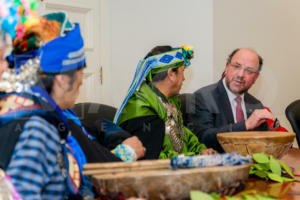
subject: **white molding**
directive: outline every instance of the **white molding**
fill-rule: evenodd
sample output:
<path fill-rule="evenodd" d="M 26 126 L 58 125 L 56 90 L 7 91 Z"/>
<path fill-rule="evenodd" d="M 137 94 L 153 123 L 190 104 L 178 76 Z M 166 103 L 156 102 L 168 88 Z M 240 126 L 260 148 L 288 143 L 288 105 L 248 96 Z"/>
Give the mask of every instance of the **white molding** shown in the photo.
<path fill-rule="evenodd" d="M 55 9 L 62 10 L 66 10 L 76 12 L 85 13 L 89 11 L 90 9 L 91 8 L 77 7 L 72 4 L 59 4 L 51 2 L 52 3 L 45 2 L 45 8 Z"/>
<path fill-rule="evenodd" d="M 95 47 L 94 44 L 95 37 L 94 32 L 95 32 L 94 28 L 95 20 L 95 14 L 93 10 L 89 7 L 89 3 L 85 4 L 79 3 L 71 3 L 64 1 L 54 0 L 50 1 L 52 2 L 48 1 L 43 2 L 44 4 L 44 12 L 48 9 L 52 10 L 63 11 L 69 12 L 78 13 L 84 16 L 83 23 L 81 23 L 81 27 L 82 34 L 84 38 L 85 49 L 89 51 L 93 51 Z"/>
<path fill-rule="evenodd" d="M 41 3 L 47 4 L 58 5 L 63 6 L 60 8 L 63 8 L 65 6 L 69 7 L 73 7 L 75 10 L 79 8 L 84 9 L 90 9 L 92 4 L 88 3 L 90 2 L 86 0 L 84 1 L 80 0 L 78 1 L 74 0 L 70 1 L 62 0 L 45 0 Z"/>

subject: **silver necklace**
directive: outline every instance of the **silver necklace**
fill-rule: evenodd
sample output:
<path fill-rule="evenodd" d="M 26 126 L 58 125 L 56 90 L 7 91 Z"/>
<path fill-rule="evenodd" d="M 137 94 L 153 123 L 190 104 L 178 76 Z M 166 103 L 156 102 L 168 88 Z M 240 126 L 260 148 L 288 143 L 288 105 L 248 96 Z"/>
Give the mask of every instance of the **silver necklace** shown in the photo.
<path fill-rule="evenodd" d="M 29 90 L 32 85 L 36 84 L 36 83 L 38 79 L 38 71 L 40 67 L 40 59 L 37 57 L 38 58 L 30 59 L 23 65 L 18 69 L 11 69 L 9 68 L 5 70 L 0 78 L 0 91 L 3 92 L 9 93 L 14 92 L 19 92 L 17 93 L 24 91 Z"/>

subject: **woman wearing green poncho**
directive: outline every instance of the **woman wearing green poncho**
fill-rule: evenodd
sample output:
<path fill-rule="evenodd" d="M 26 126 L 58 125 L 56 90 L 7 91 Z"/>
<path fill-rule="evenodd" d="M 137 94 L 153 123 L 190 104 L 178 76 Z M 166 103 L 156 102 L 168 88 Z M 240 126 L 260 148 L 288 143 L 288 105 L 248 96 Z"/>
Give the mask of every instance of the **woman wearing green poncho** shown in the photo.
<path fill-rule="evenodd" d="M 173 48 L 169 46 L 157 46 L 149 52 L 147 56 L 139 63 L 132 83 L 124 100 L 115 117 L 115 120 L 122 128 L 136 136 L 140 139 L 147 150 L 145 155 L 145 159 L 170 158 L 182 154 L 188 155 L 205 154 L 209 154 L 215 151 L 211 149 L 207 149 L 204 144 L 199 143 L 198 138 L 189 130 L 183 126 L 182 115 L 180 111 L 180 102 L 177 96 L 179 93 L 184 79 L 184 71 L 186 67 L 190 65 L 190 60 L 193 56 L 193 51 L 191 47 Z"/>

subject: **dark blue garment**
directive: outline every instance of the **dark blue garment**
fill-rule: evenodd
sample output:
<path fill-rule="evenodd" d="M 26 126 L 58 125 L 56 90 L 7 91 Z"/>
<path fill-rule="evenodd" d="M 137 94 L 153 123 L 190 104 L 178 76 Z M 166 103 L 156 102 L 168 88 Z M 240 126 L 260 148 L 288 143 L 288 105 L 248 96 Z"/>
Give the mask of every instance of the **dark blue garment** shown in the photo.
<path fill-rule="evenodd" d="M 68 162 L 67 152 L 71 153 L 75 158 L 79 160 L 79 165 L 81 176 L 82 178 L 82 166 L 87 162 L 84 159 L 84 155 L 82 151 L 76 141 L 72 137 L 68 138 L 69 132 L 69 128 L 68 123 L 66 118 L 63 114 L 61 110 L 54 100 L 51 98 L 47 92 L 38 86 L 32 87 L 30 92 L 26 93 L 18 94 L 4 94 L 2 93 L 0 98 L 5 98 L 10 95 L 16 95 L 20 96 L 25 97 L 35 102 L 35 106 L 32 107 L 32 109 L 27 109 L 22 110 L 19 109 L 14 112 L 12 111 L 8 112 L 7 115 L 1 116 L 0 123 L 0 129 L 4 125 L 13 122 L 19 125 L 18 121 L 22 120 L 28 120 L 32 116 L 42 117 L 45 121 L 53 126 L 56 132 L 57 136 L 61 140 L 65 139 L 67 144 L 71 147 L 71 150 L 65 146 L 64 142 L 60 143 L 61 150 L 60 154 L 65 157 L 63 157 L 62 162 L 65 162 L 66 169 L 68 173 Z M 21 130 L 17 133 L 15 142 L 12 147 L 13 147 L 14 151 L 13 155 L 17 155 L 10 161 L 13 162 L 22 162 L 27 159 L 26 157 L 18 156 L 16 151 L 19 143 L 22 144 L 22 140 L 23 134 L 27 134 L 27 130 L 20 126 Z M 21 147 L 30 152 L 33 153 L 32 149 L 37 149 L 38 152 L 45 153 L 47 149 L 34 147 L 35 141 L 30 137 L 28 141 L 30 141 L 29 146 Z M 68 176 L 64 181 L 67 183 L 68 188 L 67 192 L 71 195 L 77 194 L 77 189 L 73 187 L 72 179 Z M 32 131 L 44 135 L 45 130 L 45 126 L 39 124 L 36 127 L 32 125 L 33 128 L 29 129 L 29 134 L 33 134 Z M 28 175 L 25 173 L 18 173 L 17 177 L 12 177 L 18 179 L 28 179 Z M 31 156 L 37 158 L 36 162 L 41 162 L 45 159 L 47 160 L 45 156 L 40 157 L 36 156 Z M 57 160 L 56 156 L 58 155 L 57 151 L 49 150 L 55 154 L 55 160 Z M 35 170 L 27 169 L 24 164 L 24 168 L 21 169 L 25 171 L 28 170 L 33 171 Z M 38 139 L 38 143 L 43 144 L 43 142 Z M 24 190 L 24 193 L 30 192 L 28 190 Z M 43 167 L 47 169 L 47 164 Z M 39 188 L 39 183 L 35 185 Z M 48 184 L 44 182 L 40 184 Z M 55 162 L 58 168 L 57 162 Z M 25 123 L 26 126 L 27 121 Z M 79 188 L 82 189 L 83 187 Z"/>
<path fill-rule="evenodd" d="M 57 164 L 57 156 L 61 151 L 60 137 L 55 127 L 44 119 L 38 116 L 32 116 L 25 124 L 15 148 L 10 162 L 6 172 L 12 179 L 12 181 L 18 191 L 24 200 L 29 199 L 63 199 L 67 194 L 65 179 L 60 168 Z"/>

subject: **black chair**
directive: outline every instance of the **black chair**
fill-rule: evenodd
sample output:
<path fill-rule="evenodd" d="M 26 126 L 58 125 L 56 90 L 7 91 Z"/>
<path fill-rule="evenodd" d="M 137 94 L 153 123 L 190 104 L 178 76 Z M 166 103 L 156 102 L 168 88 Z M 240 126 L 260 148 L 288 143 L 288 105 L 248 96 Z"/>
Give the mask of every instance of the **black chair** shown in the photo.
<path fill-rule="evenodd" d="M 184 125 L 187 127 L 189 127 L 188 122 L 189 124 L 189 115 L 191 115 L 195 114 L 195 97 L 193 93 L 183 93 L 178 96 L 181 102 L 181 110 L 183 118 Z"/>
<path fill-rule="evenodd" d="M 290 123 L 292 127 L 294 132 L 296 133 L 296 137 L 299 148 L 300 146 L 300 100 L 296 100 L 288 105 L 285 111 L 286 116 Z"/>
<path fill-rule="evenodd" d="M 75 104 L 75 106 L 73 109 L 76 113 L 81 121 L 82 121 L 84 125 L 91 126 L 95 123 L 94 122 L 101 118 L 103 119 L 103 118 L 108 120 L 113 121 L 114 117 L 115 114 L 117 110 L 115 107 L 107 105 L 96 103 L 87 102 L 85 103 L 81 103 Z"/>

